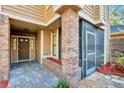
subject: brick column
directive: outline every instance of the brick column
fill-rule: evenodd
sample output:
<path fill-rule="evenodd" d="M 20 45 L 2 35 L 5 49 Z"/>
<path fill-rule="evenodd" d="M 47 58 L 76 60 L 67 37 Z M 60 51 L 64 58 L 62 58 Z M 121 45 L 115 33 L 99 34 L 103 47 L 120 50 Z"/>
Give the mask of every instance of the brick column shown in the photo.
<path fill-rule="evenodd" d="M 77 11 L 76 13 L 73 9 L 69 8 L 70 9 L 66 9 L 62 14 L 62 73 L 64 78 L 70 82 L 70 86 L 75 87 L 76 87 L 77 82 L 80 78 L 81 80 L 81 68 L 79 66 L 79 17 L 77 13 Z"/>
<path fill-rule="evenodd" d="M 9 72 L 9 68 L 10 60 L 9 51 L 10 43 L 9 45 L 10 37 L 10 31 L 9 22 L 9 18 L 6 16 L 0 14 L 0 82 L 4 80 L 8 80 Z"/>

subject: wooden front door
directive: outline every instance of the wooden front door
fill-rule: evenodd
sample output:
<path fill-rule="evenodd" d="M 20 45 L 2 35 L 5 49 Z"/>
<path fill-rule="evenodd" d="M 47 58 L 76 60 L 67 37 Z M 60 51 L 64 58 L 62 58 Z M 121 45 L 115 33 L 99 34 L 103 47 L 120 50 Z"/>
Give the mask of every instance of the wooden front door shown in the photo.
<path fill-rule="evenodd" d="M 29 38 L 18 38 L 18 49 L 19 47 L 18 54 L 18 60 L 25 60 L 29 59 Z"/>

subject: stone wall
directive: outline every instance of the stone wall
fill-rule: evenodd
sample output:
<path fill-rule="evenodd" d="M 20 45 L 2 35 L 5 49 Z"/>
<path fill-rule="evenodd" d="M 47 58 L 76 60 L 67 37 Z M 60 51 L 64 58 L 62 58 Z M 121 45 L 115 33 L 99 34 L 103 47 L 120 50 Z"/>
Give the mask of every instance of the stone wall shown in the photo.
<path fill-rule="evenodd" d="M 62 60 L 62 75 L 65 77 L 63 78 L 70 82 L 70 86 L 75 87 L 76 87 L 77 83 L 77 81 L 81 79 L 81 68 L 79 66 L 79 18 L 78 13 L 73 10 L 74 9 L 68 8 L 70 9 L 66 9 L 62 15 L 62 43 L 61 50 L 62 56 L 61 54 Z"/>
<path fill-rule="evenodd" d="M 9 43 L 10 39 L 10 31 L 9 22 L 9 18 L 6 16 L 0 14 L 0 82 L 4 80 L 8 80 L 9 75 L 9 71 L 10 57 L 9 53 L 10 49 L 9 51 L 10 47 L 9 49 L 10 45 L 10 41 Z"/>

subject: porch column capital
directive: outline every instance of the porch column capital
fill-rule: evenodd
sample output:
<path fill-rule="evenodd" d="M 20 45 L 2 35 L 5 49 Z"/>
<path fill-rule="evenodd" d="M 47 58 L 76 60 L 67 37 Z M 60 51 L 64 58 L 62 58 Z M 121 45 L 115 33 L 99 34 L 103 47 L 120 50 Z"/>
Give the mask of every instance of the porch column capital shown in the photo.
<path fill-rule="evenodd" d="M 77 5 L 58 5 L 54 7 L 54 11 L 57 13 L 61 15 L 62 14 L 67 10 L 70 9 L 75 10 L 73 11 L 77 12 L 82 9 L 81 8 L 81 7 Z"/>

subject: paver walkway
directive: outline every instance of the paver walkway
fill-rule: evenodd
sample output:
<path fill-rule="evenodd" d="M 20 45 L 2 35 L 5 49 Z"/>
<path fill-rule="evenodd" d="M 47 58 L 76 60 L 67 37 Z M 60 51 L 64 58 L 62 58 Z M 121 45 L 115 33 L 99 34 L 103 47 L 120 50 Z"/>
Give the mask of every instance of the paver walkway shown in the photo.
<path fill-rule="evenodd" d="M 79 82 L 79 86 L 83 88 L 124 88 L 124 77 L 122 77 L 114 75 L 106 75 L 96 72 L 91 75 L 87 77 Z"/>
<path fill-rule="evenodd" d="M 11 64 L 10 74 L 10 78 L 8 86 L 10 88 L 40 88 L 49 87 L 53 87 L 54 83 L 58 80 L 58 78 L 52 74 L 49 70 L 45 69 L 41 64 L 34 62 L 21 62 L 23 63 L 19 63 Z"/>

